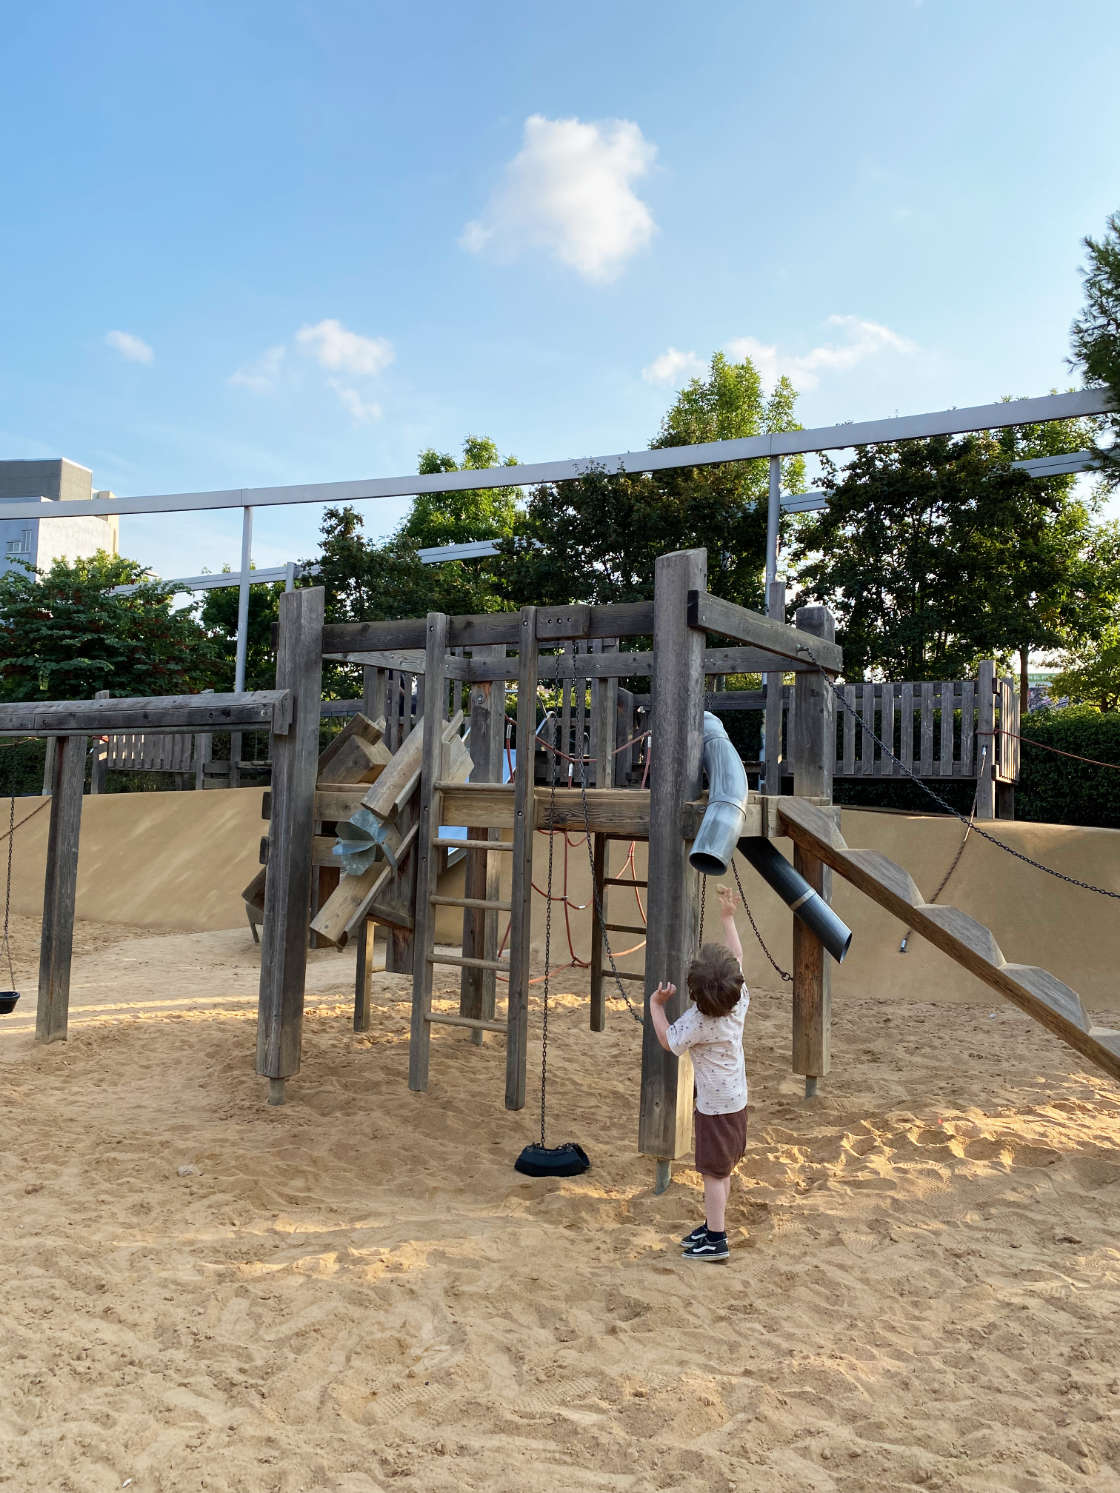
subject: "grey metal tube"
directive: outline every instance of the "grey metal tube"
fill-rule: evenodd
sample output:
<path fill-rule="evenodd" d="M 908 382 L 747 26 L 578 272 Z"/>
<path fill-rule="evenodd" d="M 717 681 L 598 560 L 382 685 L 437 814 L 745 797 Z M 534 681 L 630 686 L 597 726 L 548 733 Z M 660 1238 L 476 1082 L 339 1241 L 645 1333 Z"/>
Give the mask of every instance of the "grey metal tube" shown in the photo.
<path fill-rule="evenodd" d="M 708 804 L 689 856 L 690 866 L 708 875 L 726 874 L 742 830 L 748 795 L 746 771 L 719 718 L 710 712 L 704 712 L 703 766 L 708 782 Z"/>
<path fill-rule="evenodd" d="M 742 837 L 737 847 L 744 857 L 820 941 L 837 963 L 842 962 L 850 947 L 852 932 L 837 916 L 832 909 L 774 846 L 768 839 L 760 837 Z"/>

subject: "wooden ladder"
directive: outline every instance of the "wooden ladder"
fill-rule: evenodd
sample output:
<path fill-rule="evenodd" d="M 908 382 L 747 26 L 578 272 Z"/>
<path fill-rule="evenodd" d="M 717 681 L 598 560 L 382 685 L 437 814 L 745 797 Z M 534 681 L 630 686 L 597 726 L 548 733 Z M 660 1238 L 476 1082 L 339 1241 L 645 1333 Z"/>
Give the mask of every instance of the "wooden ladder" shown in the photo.
<path fill-rule="evenodd" d="M 989 929 L 953 906 L 926 903 L 907 871 L 877 851 L 849 848 L 828 811 L 799 797 L 774 798 L 782 832 L 934 944 L 1115 1079 L 1120 1079 L 1120 1031 L 1091 1026 L 1078 995 L 1045 969 L 1008 963 Z"/>

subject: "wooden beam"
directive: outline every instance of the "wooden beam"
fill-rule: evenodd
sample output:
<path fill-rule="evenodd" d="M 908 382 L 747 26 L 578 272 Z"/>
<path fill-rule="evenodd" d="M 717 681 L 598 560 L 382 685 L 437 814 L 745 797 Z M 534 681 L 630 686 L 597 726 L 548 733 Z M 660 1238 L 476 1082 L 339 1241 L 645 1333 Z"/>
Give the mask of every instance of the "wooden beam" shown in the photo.
<path fill-rule="evenodd" d="M 266 879 L 258 1015 L 257 1072 L 274 1080 L 283 1080 L 299 1071 L 311 882 L 321 683 L 321 642 L 325 592 L 320 588 L 302 588 L 280 595 L 277 682 L 292 703 L 294 728 L 283 735 L 273 732 L 271 743 L 272 777 L 271 867 Z"/>
<path fill-rule="evenodd" d="M 518 679 L 514 838 L 512 862 L 511 924 L 507 1019 L 506 1107 L 515 1111 L 524 1107 L 526 1095 L 527 1038 L 530 962 L 533 845 L 535 822 L 534 772 L 537 694 L 537 608 L 530 606 L 522 609 L 519 616 L 520 669 Z"/>
<path fill-rule="evenodd" d="M 663 1161 L 682 1155 L 691 1145 L 692 1111 L 691 1063 L 661 1049 L 648 1016 L 649 996 L 661 980 L 675 984 L 678 992 L 669 1007 L 670 1020 L 686 1006 L 686 971 L 696 949 L 699 915 L 697 874 L 688 866 L 688 848 L 679 830 L 682 803 L 699 797 L 701 785 L 704 633 L 689 626 L 689 593 L 706 594 L 707 552 L 690 549 L 659 557 L 655 563 L 654 649 L 659 663 L 654 679 L 652 738 L 656 745 L 650 809 L 648 923 L 639 1136 L 639 1151 Z"/>
<path fill-rule="evenodd" d="M 355 980 L 355 994 L 353 1020 L 353 1031 L 362 1032 L 369 1030 L 371 1023 L 371 991 L 374 968 L 375 938 L 375 924 L 367 917 L 361 924 L 357 945 Z"/>
<path fill-rule="evenodd" d="M 565 637 L 615 637 L 648 635 L 652 632 L 653 606 L 648 601 L 585 608 L 542 608 L 544 637 L 557 641 Z M 329 624 L 324 630 L 323 645 L 325 655 L 344 655 L 356 662 L 355 655 L 390 650 L 419 648 L 425 644 L 425 619 L 402 619 L 386 621 Z M 499 644 L 518 644 L 521 636 L 518 612 L 455 616 L 449 619 L 448 647 L 472 647 Z"/>
<path fill-rule="evenodd" d="M 437 889 L 437 859 L 432 843 L 441 822 L 440 794 L 437 788 L 442 768 L 447 694 L 444 669 L 448 646 L 449 618 L 443 613 L 429 612 L 426 622 L 425 705 L 422 727 L 421 777 L 416 862 L 415 922 L 413 954 L 413 983 L 409 1059 L 409 1089 L 422 1092 L 428 1086 L 432 984 L 432 967 L 429 956 L 433 953 L 435 912 L 430 899 Z"/>
<path fill-rule="evenodd" d="M 810 664 L 833 673 L 841 671 L 843 666 L 842 651 L 837 645 L 800 632 L 795 628 L 697 589 L 688 602 L 689 626 L 699 630 L 736 639 L 741 642 L 765 649 L 783 658 Z"/>
<path fill-rule="evenodd" d="M 80 830 L 87 744 L 85 735 L 58 737 L 52 766 L 51 803 L 48 834 L 39 968 L 36 1041 L 49 1042 L 66 1039 Z"/>
<path fill-rule="evenodd" d="M 737 646 L 705 649 L 702 671 L 707 675 L 733 673 L 793 672 L 816 670 L 816 664 L 807 659 L 793 659 L 760 647 Z M 585 670 L 584 677 L 594 679 L 614 679 L 650 677 L 655 669 L 654 654 L 649 650 L 581 655 L 581 669 Z M 517 658 L 510 656 L 493 662 L 473 658 L 469 662 L 469 675 L 472 680 L 497 679 L 514 680 L 517 676 Z M 568 667 L 563 656 L 541 656 L 538 668 L 540 680 L 560 679 Z"/>
<path fill-rule="evenodd" d="M 212 729 L 263 726 L 282 734 L 288 731 L 292 718 L 292 700 L 287 690 L 219 694 L 211 692 L 170 697 L 105 698 L 82 701 L 36 702 L 0 704 L 0 736 L 25 734 L 51 736 L 116 732 L 195 732 L 203 728 Z"/>

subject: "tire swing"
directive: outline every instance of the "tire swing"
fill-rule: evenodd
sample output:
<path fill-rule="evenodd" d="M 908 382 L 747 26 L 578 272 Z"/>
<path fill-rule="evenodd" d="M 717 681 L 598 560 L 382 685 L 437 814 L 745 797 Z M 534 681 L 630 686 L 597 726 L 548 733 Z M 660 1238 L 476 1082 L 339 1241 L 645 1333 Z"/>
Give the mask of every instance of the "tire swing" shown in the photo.
<path fill-rule="evenodd" d="M 551 941 L 551 914 L 553 887 L 553 848 L 555 829 L 555 799 L 556 783 L 554 774 L 550 799 L 545 942 L 545 971 L 543 984 L 542 1045 L 540 1099 L 540 1142 L 525 1145 L 514 1164 L 516 1172 L 532 1177 L 572 1177 L 587 1171 L 591 1166 L 585 1150 L 574 1140 L 552 1147 L 546 1144 L 546 1113 Z"/>
<path fill-rule="evenodd" d="M 15 794 L 13 785 L 9 797 L 9 828 L 7 836 L 7 869 L 2 937 L 9 975 L 9 989 L 0 990 L 0 1015 L 12 1013 L 20 998 L 20 992 L 14 988 L 16 983 L 10 941 L 10 913 L 12 869 L 15 825 Z"/>

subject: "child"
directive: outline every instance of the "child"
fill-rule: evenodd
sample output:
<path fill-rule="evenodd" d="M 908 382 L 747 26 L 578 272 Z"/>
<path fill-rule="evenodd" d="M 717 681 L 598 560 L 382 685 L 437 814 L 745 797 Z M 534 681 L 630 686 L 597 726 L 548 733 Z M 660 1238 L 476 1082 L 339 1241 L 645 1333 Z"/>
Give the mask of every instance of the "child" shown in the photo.
<path fill-rule="evenodd" d="M 691 1053 L 695 1082 L 695 1163 L 704 1183 L 705 1223 L 680 1241 L 686 1258 L 721 1261 L 729 1257 L 724 1215 L 730 1191 L 731 1175 L 746 1149 L 747 1086 L 742 1041 L 749 996 L 741 971 L 742 950 L 734 919 L 735 900 L 729 887 L 718 887 L 724 944 L 705 944 L 689 967 L 687 978 L 691 1004 L 671 1026 L 664 1007 L 676 992 L 674 984 L 661 984 L 651 996 L 650 1012 L 657 1038 L 662 1048 L 680 1057 L 686 1050 Z"/>

